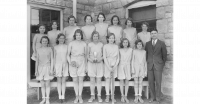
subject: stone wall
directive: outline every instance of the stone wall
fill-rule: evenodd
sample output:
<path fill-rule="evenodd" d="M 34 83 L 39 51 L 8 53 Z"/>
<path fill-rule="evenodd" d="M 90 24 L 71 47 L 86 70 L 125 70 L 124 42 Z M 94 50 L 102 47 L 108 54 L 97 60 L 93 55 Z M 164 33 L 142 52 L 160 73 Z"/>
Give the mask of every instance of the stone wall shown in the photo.
<path fill-rule="evenodd" d="M 157 0 L 156 3 L 156 8 L 157 6 L 156 13 L 157 23 L 157 27 L 159 35 L 159 39 L 160 39 L 165 42 L 165 43 L 167 47 L 167 61 L 163 71 L 162 86 L 162 94 L 172 96 L 173 82 L 173 0 Z M 85 24 L 84 20 L 84 16 L 87 14 L 94 14 L 93 17 L 94 23 L 97 23 L 96 19 L 97 15 L 99 12 L 103 12 L 105 14 L 106 18 L 106 22 L 110 24 L 110 20 L 113 15 L 118 15 L 120 19 L 122 26 L 124 27 L 125 18 L 125 14 L 126 12 L 124 7 L 123 6 L 128 4 L 132 2 L 137 0 L 77 0 L 77 16 L 78 26 L 82 26 Z M 73 14 L 72 9 L 73 4 L 72 0 L 28 0 L 28 2 L 36 2 L 38 3 L 52 5 L 64 7 L 64 27 L 68 26 L 67 18 L 71 15 Z"/>
<path fill-rule="evenodd" d="M 94 9 L 95 19 L 99 12 L 103 12 L 105 14 L 106 18 L 106 22 L 110 24 L 110 21 L 113 15 L 115 15 L 115 14 L 119 16 L 120 20 L 121 23 L 124 28 L 125 19 L 125 15 L 126 11 L 124 7 L 122 7 L 129 3 L 133 1 L 136 1 L 134 0 L 96 0 L 95 3 Z"/>
<path fill-rule="evenodd" d="M 157 0 L 156 3 L 157 10 L 156 13 L 157 23 L 157 27 L 159 34 L 159 38 L 164 41 L 167 47 L 167 61 L 163 71 L 162 86 L 162 90 L 163 94 L 172 96 L 173 88 L 173 0 Z"/>

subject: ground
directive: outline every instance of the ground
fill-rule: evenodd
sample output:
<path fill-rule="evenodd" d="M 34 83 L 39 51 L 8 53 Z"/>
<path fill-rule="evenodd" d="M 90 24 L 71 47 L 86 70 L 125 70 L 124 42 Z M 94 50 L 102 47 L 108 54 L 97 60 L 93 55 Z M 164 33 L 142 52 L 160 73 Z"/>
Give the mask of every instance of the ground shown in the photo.
<path fill-rule="evenodd" d="M 90 91 L 89 87 L 84 87 L 83 90 L 83 95 L 82 95 L 84 102 L 83 104 L 111 104 L 111 101 L 110 103 L 106 103 L 105 100 L 106 96 L 105 95 L 105 89 L 103 86 L 102 91 L 102 97 L 103 101 L 102 103 L 98 103 L 97 100 L 97 98 L 93 103 L 89 103 L 87 102 L 90 97 Z M 39 103 L 41 100 L 41 94 L 40 96 L 40 100 L 37 99 L 37 88 L 28 88 L 27 91 L 27 104 L 39 104 Z M 71 87 L 67 88 L 66 89 L 65 98 L 65 102 L 62 104 L 74 104 L 73 101 L 75 98 L 75 93 L 73 88 Z M 51 104 L 60 104 L 58 99 L 58 95 L 57 90 L 56 88 L 51 88 L 50 95 L 50 100 Z M 121 100 L 120 102 L 121 97 L 120 88 L 118 87 L 116 87 L 115 96 L 115 100 L 116 98 L 117 103 L 114 104 L 122 104 Z M 172 98 L 168 96 L 163 96 L 162 98 L 162 102 L 159 104 L 173 104 Z M 134 98 L 134 90 L 131 86 L 129 89 L 128 98 L 130 102 L 130 104 L 131 104 L 135 103 L 133 102 Z M 157 102 L 149 103 L 147 102 L 150 101 L 143 96 L 142 98 L 143 98 L 145 102 L 142 104 L 157 104 Z M 138 104 L 140 104 L 139 102 Z"/>

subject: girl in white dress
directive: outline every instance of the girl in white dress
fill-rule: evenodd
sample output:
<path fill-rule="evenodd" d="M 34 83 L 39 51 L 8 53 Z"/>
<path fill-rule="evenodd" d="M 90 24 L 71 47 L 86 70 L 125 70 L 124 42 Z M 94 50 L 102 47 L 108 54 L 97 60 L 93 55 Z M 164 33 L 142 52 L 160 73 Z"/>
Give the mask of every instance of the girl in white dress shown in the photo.
<path fill-rule="evenodd" d="M 106 19 L 104 14 L 103 13 L 99 13 L 97 17 L 97 19 L 98 23 L 95 24 L 96 30 L 99 34 L 100 36 L 100 41 L 104 44 L 108 43 L 107 42 L 106 38 L 107 34 L 108 24 L 104 22 Z"/>
<path fill-rule="evenodd" d="M 134 44 L 137 39 L 137 32 L 136 28 L 133 27 L 133 23 L 131 18 L 127 18 L 129 19 L 126 19 L 125 23 L 126 27 L 123 31 L 123 33 L 124 37 L 128 39 L 130 42 L 130 47 L 134 49 L 135 47 L 134 48 L 135 45 Z"/>
<path fill-rule="evenodd" d="M 68 20 L 69 26 L 65 27 L 63 31 L 63 33 L 66 37 L 66 42 L 67 46 L 72 40 L 73 42 L 73 37 L 76 30 L 81 28 L 77 27 L 79 26 L 76 26 L 75 22 L 76 24 L 76 18 L 75 17 L 71 15 L 71 16 L 68 17 Z"/>
<path fill-rule="evenodd" d="M 36 79 L 40 81 L 41 85 L 42 96 L 43 100 L 39 103 L 41 104 L 44 104 L 46 101 L 46 104 L 47 104 L 51 103 L 49 102 L 50 86 L 50 80 L 54 79 L 53 78 L 53 53 L 51 48 L 49 46 L 48 48 L 49 42 L 49 38 L 47 36 L 43 36 L 40 41 L 41 45 L 42 45 L 40 49 L 39 47 L 37 50 L 36 65 L 36 68 L 35 66 L 36 70 L 35 75 L 36 75 Z M 46 93 L 46 98 L 45 96 Z"/>
<path fill-rule="evenodd" d="M 134 82 L 135 98 L 134 102 L 137 103 L 138 101 L 138 100 L 142 103 L 144 102 L 141 97 L 142 95 L 142 88 L 143 78 L 147 76 L 147 67 L 146 56 L 146 52 L 143 48 L 144 45 L 143 44 L 141 40 L 136 40 L 135 44 L 136 46 L 135 45 L 136 49 L 133 51 L 132 64 L 132 77 L 134 78 Z"/>
<path fill-rule="evenodd" d="M 42 36 L 46 36 L 46 34 L 44 34 L 45 30 L 46 30 L 45 25 L 41 24 L 42 25 L 39 25 L 38 31 L 39 29 L 39 34 L 35 34 L 33 40 L 32 49 L 33 47 L 33 53 L 31 58 L 32 60 L 36 60 L 37 50 L 39 47 L 40 49 L 42 45 L 41 45 L 40 41 Z"/>
<path fill-rule="evenodd" d="M 147 31 L 149 26 L 150 25 L 146 22 L 144 22 L 144 24 L 143 22 L 141 26 L 142 28 L 142 32 L 140 32 L 138 33 L 138 37 L 141 41 L 142 39 L 142 41 L 144 45 L 145 48 L 146 42 L 147 42 L 151 40 L 151 37 L 150 32 Z"/>
<path fill-rule="evenodd" d="M 105 101 L 108 102 L 109 102 L 110 96 L 109 97 L 110 93 L 109 94 L 111 82 L 110 80 L 113 78 L 111 77 L 116 78 L 117 76 L 117 68 L 119 61 L 119 49 L 118 45 L 115 44 L 115 35 L 113 33 L 109 33 L 111 34 L 108 34 L 107 39 L 108 44 L 104 45 L 103 50 L 103 56 L 105 65 L 103 66 L 105 66 L 104 77 L 106 78 L 106 82 L 105 86 L 106 90 L 106 97 Z M 117 101 L 115 99 L 111 99 L 115 102 Z M 115 90 L 114 88 L 113 91 Z"/>
<path fill-rule="evenodd" d="M 59 99 L 63 99 L 61 101 L 62 103 L 65 98 L 65 91 L 66 77 L 69 76 L 68 73 L 68 69 L 67 54 L 68 47 L 67 46 L 65 43 L 65 39 L 66 39 L 64 34 L 63 33 L 59 33 L 61 34 L 58 34 L 56 41 L 57 45 L 54 48 L 54 73 L 56 78 L 57 76 L 57 87 L 59 98 Z"/>
<path fill-rule="evenodd" d="M 84 20 L 86 23 L 87 24 L 80 29 L 83 31 L 84 36 L 84 40 L 87 44 L 91 42 L 91 35 L 94 30 L 95 32 L 95 26 L 93 25 L 92 24 L 93 21 L 91 20 L 93 20 L 91 15 L 86 15 L 84 18 Z"/>
<path fill-rule="evenodd" d="M 68 47 L 68 54 L 69 70 L 70 76 L 73 78 L 75 94 L 76 94 L 76 99 L 75 97 L 74 103 L 77 103 L 79 100 L 79 103 L 83 103 L 82 95 L 83 85 L 83 77 L 85 76 L 87 62 L 86 59 L 87 61 L 86 50 L 86 44 L 83 40 L 83 31 L 82 33 L 81 29 L 77 29 L 75 32 L 73 38 L 74 36 L 74 41 L 70 42 L 69 46 Z"/>
<path fill-rule="evenodd" d="M 91 98 L 87 101 L 92 103 L 95 98 L 95 92 L 94 94 L 95 88 L 95 78 L 96 78 L 98 94 L 98 101 L 101 102 L 102 102 L 101 95 L 101 79 L 103 76 L 103 42 L 102 44 L 99 40 L 99 33 L 95 31 L 92 34 L 91 38 L 92 42 L 88 44 L 88 55 L 87 53 L 88 57 L 88 75 L 90 78 L 90 82 Z"/>
<path fill-rule="evenodd" d="M 61 31 L 57 30 L 58 25 L 56 21 L 53 21 L 52 24 L 52 30 L 50 31 L 48 31 L 47 35 L 50 40 L 50 47 L 52 47 L 53 48 L 56 44 L 56 39 L 59 33 L 61 33 Z"/>
<path fill-rule="evenodd" d="M 120 54 L 120 60 L 118 70 L 118 78 L 120 81 L 120 86 L 121 96 L 121 100 L 122 102 L 126 102 L 129 103 L 129 100 L 127 99 L 127 95 L 129 87 L 129 81 L 131 78 L 131 65 L 132 53 L 133 49 L 131 48 L 130 47 L 130 43 L 128 39 L 127 38 L 123 38 L 120 44 L 120 48 L 122 49 L 119 50 Z M 125 81 L 125 96 L 124 93 L 124 79 Z"/>
<path fill-rule="evenodd" d="M 108 33 L 114 33 L 115 35 L 115 41 L 118 46 L 119 46 L 121 39 L 122 38 L 123 38 L 122 34 L 123 36 L 123 30 L 121 26 L 120 25 L 120 21 L 118 16 L 116 15 L 114 15 L 111 19 L 111 25 L 112 26 L 108 27 Z"/>

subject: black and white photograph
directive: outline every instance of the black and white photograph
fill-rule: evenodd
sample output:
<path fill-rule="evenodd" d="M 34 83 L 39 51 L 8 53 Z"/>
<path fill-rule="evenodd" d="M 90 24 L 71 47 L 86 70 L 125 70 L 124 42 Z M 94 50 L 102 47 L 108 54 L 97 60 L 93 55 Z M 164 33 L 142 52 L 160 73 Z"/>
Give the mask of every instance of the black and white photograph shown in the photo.
<path fill-rule="evenodd" d="M 124 103 L 131 104 L 173 104 L 173 0 L 27 0 L 27 104 L 71 104 L 75 103 L 92 104 L 120 104 Z"/>

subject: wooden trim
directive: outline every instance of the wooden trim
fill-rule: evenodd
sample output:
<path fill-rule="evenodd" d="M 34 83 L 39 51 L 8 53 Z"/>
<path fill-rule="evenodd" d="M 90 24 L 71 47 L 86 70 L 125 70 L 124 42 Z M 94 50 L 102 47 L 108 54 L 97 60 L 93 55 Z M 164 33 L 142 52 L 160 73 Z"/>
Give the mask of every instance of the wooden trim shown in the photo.
<path fill-rule="evenodd" d="M 77 0 L 73 0 L 73 15 L 76 19 L 77 17 L 76 15 L 77 11 L 76 13 L 77 9 Z"/>
<path fill-rule="evenodd" d="M 27 82 L 30 82 L 31 77 L 30 76 L 31 74 L 30 71 L 31 73 L 30 68 L 30 56 L 31 58 L 30 51 L 30 27 L 31 13 L 31 8 L 29 4 L 27 7 Z"/>
<path fill-rule="evenodd" d="M 36 2 L 29 2 L 26 4 L 33 6 L 39 6 L 41 8 L 45 7 L 43 8 L 47 7 L 51 8 L 52 6 L 52 8 L 65 9 L 67 7 L 64 6 L 54 5 L 42 3 Z"/>
<path fill-rule="evenodd" d="M 126 18 L 130 17 L 129 16 L 129 11 L 128 13 L 129 9 L 137 8 L 142 7 L 143 7 L 151 5 L 156 5 L 156 0 L 137 0 L 135 1 L 134 1 L 128 4 L 130 5 L 126 6 L 125 5 L 126 11 Z"/>
<path fill-rule="evenodd" d="M 28 83 L 30 87 L 41 87 L 41 84 L 37 81 L 32 81 Z M 74 87 L 74 83 L 72 82 L 66 82 L 66 87 Z M 90 81 L 84 81 L 83 84 L 84 87 L 89 87 L 90 85 Z M 51 82 L 50 85 L 52 87 L 57 87 L 57 82 Z M 142 85 L 145 86 L 149 86 L 148 81 L 143 81 Z M 134 81 L 129 81 L 129 86 L 134 86 Z M 120 85 L 119 81 L 115 81 L 115 86 L 120 86 Z M 102 81 L 102 86 L 105 86 L 105 81 Z M 96 84 L 95 85 L 96 87 Z"/>

